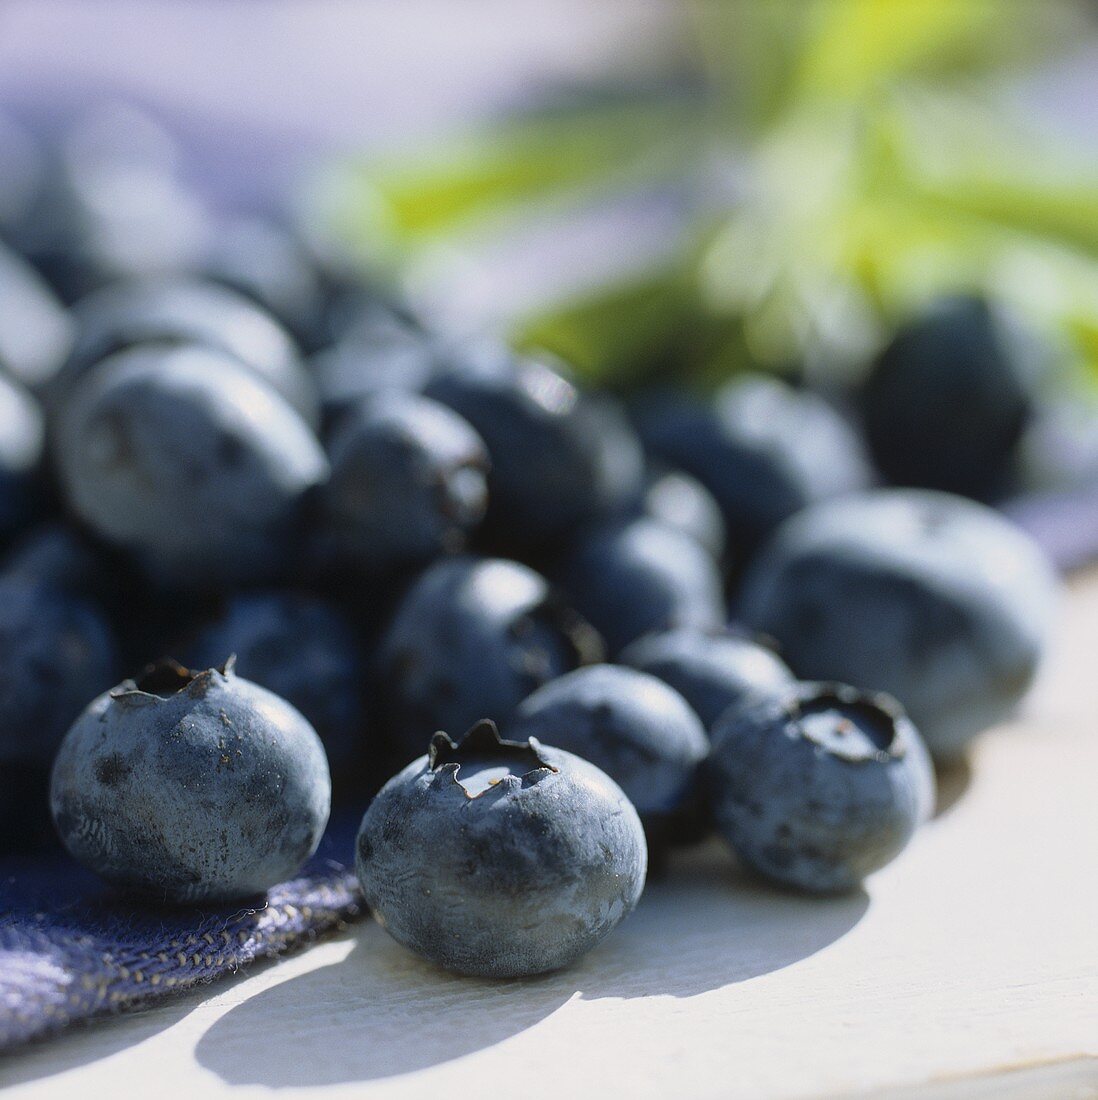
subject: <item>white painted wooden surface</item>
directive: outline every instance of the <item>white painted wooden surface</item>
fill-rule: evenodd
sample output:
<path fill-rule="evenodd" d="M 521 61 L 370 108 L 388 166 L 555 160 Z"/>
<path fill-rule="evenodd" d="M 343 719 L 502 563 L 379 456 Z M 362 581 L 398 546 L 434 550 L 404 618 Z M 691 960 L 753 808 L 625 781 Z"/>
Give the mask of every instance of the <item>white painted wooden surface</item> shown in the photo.
<path fill-rule="evenodd" d="M 490 1085 L 529 1097 L 812 1097 L 865 1094 L 933 1097 L 1095 1097 L 1098 1086 L 1098 573 L 1077 584 L 1067 604 L 1054 658 L 1019 722 L 986 737 L 974 755 L 970 774 L 949 777 L 945 809 L 901 859 L 853 897 L 818 902 L 768 890 L 742 880 L 718 846 L 688 854 L 651 885 L 637 913 L 582 965 L 569 972 L 529 983 L 489 984 L 442 975 L 403 952 L 375 924 L 173 1005 L 69 1035 L 0 1064 L 0 1085 L 14 1085 L 10 1098 L 155 1096 L 164 1100 L 253 1096 L 390 1098 L 467 1095 Z"/>

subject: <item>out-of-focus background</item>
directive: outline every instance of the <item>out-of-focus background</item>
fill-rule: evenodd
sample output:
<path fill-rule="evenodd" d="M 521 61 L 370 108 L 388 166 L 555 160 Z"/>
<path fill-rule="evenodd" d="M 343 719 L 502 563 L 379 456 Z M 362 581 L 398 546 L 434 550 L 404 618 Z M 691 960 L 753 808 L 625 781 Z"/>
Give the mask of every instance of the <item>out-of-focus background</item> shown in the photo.
<path fill-rule="evenodd" d="M 876 337 L 878 309 L 901 313 L 940 289 L 981 280 L 1094 343 L 1094 248 L 1098 241 L 1098 18 L 1092 5 L 1068 0 L 1005 4 L 993 0 L 775 0 L 766 3 L 671 0 L 608 0 L 604 3 L 413 0 L 397 5 L 361 0 L 165 3 L 7 0 L 0 12 L 0 106 L 40 133 L 57 132 L 98 104 L 125 102 L 151 111 L 182 145 L 179 170 L 220 207 L 282 204 L 307 192 L 338 225 L 340 241 L 371 261 L 416 260 L 412 284 L 460 323 L 533 314 L 624 276 L 646 324 L 615 325 L 602 314 L 536 330 L 596 369 L 622 366 L 644 342 L 671 341 L 699 301 L 706 320 L 745 317 L 746 354 L 775 363 L 810 352 L 857 357 Z M 719 359 L 711 341 L 689 353 Z"/>
<path fill-rule="evenodd" d="M 615 387 L 662 380 L 706 388 L 742 368 L 773 369 L 840 393 L 861 376 L 897 327 L 945 295 L 985 296 L 1038 336 L 1046 353 L 1038 385 L 1042 414 L 1023 442 L 1015 492 L 1058 492 L 1098 483 L 1098 11 L 1083 0 L 692 0 L 475 0 L 200 2 L 9 0 L 0 9 L 0 172 L 4 172 L 0 235 L 37 264 L 72 301 L 99 279 L 182 267 L 206 269 L 237 214 L 278 214 L 329 269 L 364 271 L 446 331 L 500 329 L 515 342 L 554 351 L 593 383 Z M 73 233 L 90 245 L 98 275 L 70 271 Z M 1074 512 L 1059 513 L 1056 539 L 1073 540 Z M 1089 557 L 1089 534 L 1064 559 Z"/>

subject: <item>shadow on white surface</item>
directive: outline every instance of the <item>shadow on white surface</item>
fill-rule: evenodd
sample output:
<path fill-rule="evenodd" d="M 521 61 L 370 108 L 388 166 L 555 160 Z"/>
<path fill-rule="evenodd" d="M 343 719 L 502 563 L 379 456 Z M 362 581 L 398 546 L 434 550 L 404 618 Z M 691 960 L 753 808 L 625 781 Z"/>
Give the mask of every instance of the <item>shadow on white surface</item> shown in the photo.
<path fill-rule="evenodd" d="M 708 846 L 680 857 L 663 878 L 651 884 L 637 912 L 593 954 L 569 971 L 533 980 L 494 982 L 466 979 L 440 972 L 399 947 L 376 924 L 363 925 L 352 953 L 343 961 L 286 981 L 243 1002 L 212 1024 L 195 1048 L 196 1060 L 231 1085 L 257 1084 L 275 1088 L 347 1083 L 396 1076 L 444 1063 L 498 1044 L 536 1025 L 573 999 L 656 997 L 691 998 L 792 965 L 831 944 L 856 925 L 870 903 L 865 891 L 823 900 L 778 892 L 741 875 L 718 847 Z"/>
<path fill-rule="evenodd" d="M 204 987 L 145 1012 L 103 1017 L 74 1025 L 62 1034 L 22 1047 L 0 1056 L 0 1090 L 65 1073 L 104 1059 L 141 1043 L 180 1022 L 210 996 L 209 988 Z"/>
<path fill-rule="evenodd" d="M 949 813 L 963 797 L 972 782 L 972 768 L 969 758 L 965 756 L 945 763 L 936 763 L 935 770 L 937 787 L 936 802 L 933 816 L 936 820 Z"/>

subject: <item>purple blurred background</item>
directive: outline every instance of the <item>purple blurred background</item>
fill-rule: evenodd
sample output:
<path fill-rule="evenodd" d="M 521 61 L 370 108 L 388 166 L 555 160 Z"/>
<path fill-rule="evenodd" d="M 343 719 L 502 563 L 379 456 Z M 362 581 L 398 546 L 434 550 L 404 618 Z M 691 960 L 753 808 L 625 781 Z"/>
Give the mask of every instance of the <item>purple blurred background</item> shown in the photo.
<path fill-rule="evenodd" d="M 305 154 L 407 143 L 534 97 L 561 83 L 583 82 L 647 62 L 654 55 L 676 51 L 681 37 L 673 0 L 519 0 L 403 0 L 400 4 L 367 0 L 189 0 L 185 4 L 144 0 L 5 0 L 0 6 L 0 106 L 44 126 L 96 98 L 119 98 L 152 109 L 178 134 L 188 151 L 187 174 L 198 172 L 205 187 L 233 202 L 277 197 Z"/>

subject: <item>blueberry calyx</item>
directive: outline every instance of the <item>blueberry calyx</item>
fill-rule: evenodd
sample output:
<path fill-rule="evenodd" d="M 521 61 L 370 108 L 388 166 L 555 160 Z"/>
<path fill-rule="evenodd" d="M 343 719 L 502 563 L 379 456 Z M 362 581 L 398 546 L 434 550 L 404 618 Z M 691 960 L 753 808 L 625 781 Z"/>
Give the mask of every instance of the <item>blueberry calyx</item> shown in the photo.
<path fill-rule="evenodd" d="M 539 741 L 533 737 L 523 741 L 503 740 L 494 721 L 484 719 L 473 725 L 457 743 L 445 732 L 439 731 L 432 736 L 428 756 L 428 767 L 436 776 L 436 784 L 457 786 L 470 801 L 492 792 L 529 787 L 559 770 L 541 756 Z M 507 768 L 507 773 L 491 780 L 475 792 L 458 777 L 463 764 L 475 765 L 482 770 L 486 767 Z"/>
<path fill-rule="evenodd" d="M 134 679 L 127 679 L 110 692 L 111 699 L 136 703 L 167 700 L 185 691 L 197 697 L 205 693 L 214 675 L 225 678 L 233 673 L 236 657 L 232 653 L 221 666 L 202 670 L 192 670 L 171 658 L 164 658 L 149 665 Z"/>
<path fill-rule="evenodd" d="M 785 709 L 790 724 L 787 728 L 790 737 L 801 738 L 816 745 L 820 751 L 852 763 L 882 763 L 903 759 L 907 752 L 908 740 L 900 730 L 907 722 L 906 714 L 898 702 L 887 693 L 865 692 L 839 682 L 817 682 L 806 684 L 786 702 Z M 850 717 L 840 719 L 834 724 L 833 733 L 839 736 L 821 737 L 812 723 L 806 723 L 804 719 L 831 710 L 847 713 Z M 874 751 L 866 751 L 866 739 L 874 745 Z M 845 740 L 846 733 L 862 735 Z"/>

